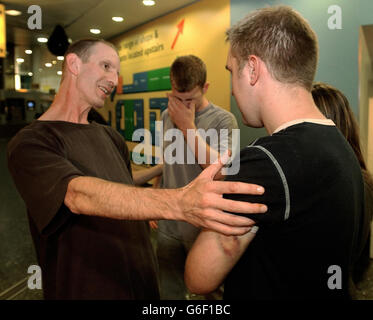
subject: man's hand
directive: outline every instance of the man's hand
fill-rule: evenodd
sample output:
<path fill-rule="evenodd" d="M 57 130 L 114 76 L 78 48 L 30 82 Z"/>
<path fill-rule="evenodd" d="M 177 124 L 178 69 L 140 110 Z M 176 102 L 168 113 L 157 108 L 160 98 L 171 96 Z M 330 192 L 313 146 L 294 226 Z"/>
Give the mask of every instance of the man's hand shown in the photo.
<path fill-rule="evenodd" d="M 184 220 L 196 226 L 216 231 L 225 235 L 242 235 L 249 231 L 251 227 L 256 223 L 252 220 L 244 217 L 234 215 L 224 212 L 225 211 L 240 213 L 263 213 L 267 211 L 267 207 L 262 204 L 251 203 L 240 201 L 235 201 L 223 198 L 223 194 L 248 194 L 259 195 L 264 193 L 264 188 L 257 185 L 238 182 L 214 181 L 214 176 L 221 168 L 227 157 L 227 154 L 218 162 L 211 165 L 206 169 L 194 180 L 182 189 L 181 197 L 179 198 L 180 208 L 183 214 Z"/>
<path fill-rule="evenodd" d="M 175 126 L 179 129 L 186 135 L 187 129 L 196 129 L 194 121 L 195 121 L 195 103 L 193 102 L 190 103 L 189 107 L 185 106 L 184 104 L 171 94 L 167 94 L 169 100 L 168 103 L 168 113 L 172 122 L 176 125 Z"/>

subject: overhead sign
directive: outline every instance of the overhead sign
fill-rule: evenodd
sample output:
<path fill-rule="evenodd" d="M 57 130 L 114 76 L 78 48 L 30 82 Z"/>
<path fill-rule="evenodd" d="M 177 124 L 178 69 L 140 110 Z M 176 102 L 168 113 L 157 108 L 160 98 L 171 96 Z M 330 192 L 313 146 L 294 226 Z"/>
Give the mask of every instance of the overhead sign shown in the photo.
<path fill-rule="evenodd" d="M 5 13 L 5 9 L 4 5 L 0 4 L 0 58 L 5 58 L 6 52 L 6 32 Z"/>

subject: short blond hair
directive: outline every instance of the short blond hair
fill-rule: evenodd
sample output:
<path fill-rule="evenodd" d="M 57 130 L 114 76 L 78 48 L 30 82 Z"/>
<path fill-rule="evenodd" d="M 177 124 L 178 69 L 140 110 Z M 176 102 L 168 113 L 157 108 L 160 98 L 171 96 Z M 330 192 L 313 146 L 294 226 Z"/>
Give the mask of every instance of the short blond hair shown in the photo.
<path fill-rule="evenodd" d="M 284 83 L 297 84 L 311 91 L 314 78 L 316 72 L 318 56 L 318 46 L 317 37 L 306 20 L 298 13 L 291 8 L 286 6 L 275 6 L 256 10 L 250 13 L 227 31 L 227 40 L 230 42 L 232 55 L 237 58 L 241 69 L 247 61 L 249 55 L 255 55 L 264 61 L 273 78 Z"/>

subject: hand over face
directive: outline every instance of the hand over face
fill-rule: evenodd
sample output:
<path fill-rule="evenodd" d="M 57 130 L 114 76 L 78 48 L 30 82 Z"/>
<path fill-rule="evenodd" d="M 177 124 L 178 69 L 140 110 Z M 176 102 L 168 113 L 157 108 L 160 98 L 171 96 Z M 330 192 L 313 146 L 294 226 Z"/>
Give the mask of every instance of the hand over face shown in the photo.
<path fill-rule="evenodd" d="M 172 121 L 178 129 L 186 132 L 187 129 L 195 129 L 195 123 L 194 125 L 195 117 L 195 103 L 191 102 L 188 107 L 181 101 L 176 97 L 171 94 L 167 94 L 169 100 L 168 103 L 168 113 Z"/>

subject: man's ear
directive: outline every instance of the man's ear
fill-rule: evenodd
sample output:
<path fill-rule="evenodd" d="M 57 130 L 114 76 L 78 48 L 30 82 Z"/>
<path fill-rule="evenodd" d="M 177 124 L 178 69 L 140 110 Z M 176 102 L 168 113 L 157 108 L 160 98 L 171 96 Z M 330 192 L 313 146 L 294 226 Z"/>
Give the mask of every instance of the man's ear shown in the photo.
<path fill-rule="evenodd" d="M 69 72 L 76 76 L 79 74 L 81 67 L 82 62 L 80 58 L 74 53 L 70 53 L 65 57 L 66 61 L 66 67 Z"/>
<path fill-rule="evenodd" d="M 247 67 L 249 68 L 249 72 L 250 84 L 253 85 L 258 81 L 260 74 L 260 62 L 258 57 L 254 55 L 250 55 L 248 59 L 248 63 Z"/>
<path fill-rule="evenodd" d="M 210 84 L 207 82 L 206 82 L 203 87 L 202 90 L 203 94 L 207 94 L 206 93 L 208 89 Z"/>

